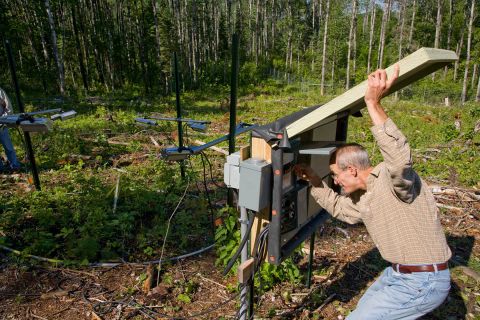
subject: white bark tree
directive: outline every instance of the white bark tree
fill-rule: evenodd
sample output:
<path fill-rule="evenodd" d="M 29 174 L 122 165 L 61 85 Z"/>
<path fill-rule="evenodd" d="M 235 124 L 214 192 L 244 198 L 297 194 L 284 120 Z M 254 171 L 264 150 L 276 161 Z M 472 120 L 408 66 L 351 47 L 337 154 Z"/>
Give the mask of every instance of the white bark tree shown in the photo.
<path fill-rule="evenodd" d="M 326 54 L 327 44 L 328 24 L 329 20 L 330 4 L 330 0 L 326 0 L 325 18 L 324 25 L 323 46 L 322 57 L 322 61 L 321 82 L 321 91 L 320 93 L 323 97 L 324 93 L 325 82 L 326 64 Z"/>
<path fill-rule="evenodd" d="M 472 32 L 473 22 L 475 18 L 475 0 L 472 0 L 471 3 L 468 32 L 467 45 L 467 55 L 465 63 L 465 68 L 463 84 L 462 92 L 461 96 L 461 100 L 462 106 L 466 101 L 467 97 L 468 77 L 468 72 L 471 56 L 470 49 L 471 51 L 471 46 Z"/>
<path fill-rule="evenodd" d="M 56 62 L 58 70 L 59 84 L 60 93 L 62 96 L 65 92 L 65 75 L 63 63 L 62 59 L 58 52 L 57 38 L 55 26 L 50 6 L 49 0 L 45 0 L 44 4 L 47 14 L 51 32 L 52 42 L 52 47 L 54 58 Z"/>

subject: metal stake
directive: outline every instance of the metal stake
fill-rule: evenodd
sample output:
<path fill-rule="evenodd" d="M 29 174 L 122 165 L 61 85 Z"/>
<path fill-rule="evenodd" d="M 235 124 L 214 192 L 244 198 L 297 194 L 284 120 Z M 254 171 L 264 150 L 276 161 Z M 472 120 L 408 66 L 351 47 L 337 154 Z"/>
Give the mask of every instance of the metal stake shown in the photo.
<path fill-rule="evenodd" d="M 239 39 L 237 34 L 232 34 L 232 51 L 231 74 L 231 80 L 230 103 L 230 117 L 229 140 L 229 154 L 235 153 L 235 138 L 236 118 L 237 96 L 238 77 L 239 53 L 238 55 L 239 47 Z M 233 205 L 233 193 L 231 189 L 228 190 L 227 201 L 228 204 L 231 208 Z"/>
<path fill-rule="evenodd" d="M 310 243 L 309 258 L 307 274 L 307 284 L 306 282 L 307 288 L 310 288 L 311 284 L 311 279 L 313 260 L 314 250 L 315 236 L 315 232 L 313 232 L 310 237 Z"/>
<path fill-rule="evenodd" d="M 180 119 L 182 118 L 182 112 L 180 102 L 180 93 L 179 82 L 178 65 L 178 61 L 176 52 L 174 52 L 174 66 L 175 80 L 176 102 L 177 118 Z M 179 150 L 183 150 L 183 123 L 180 121 L 177 122 L 178 134 L 179 146 Z M 180 161 L 181 176 L 185 181 L 185 166 L 183 161 Z"/>
<path fill-rule="evenodd" d="M 12 53 L 10 44 L 8 40 L 6 40 L 5 45 L 13 83 L 15 90 L 17 102 L 19 108 L 20 114 L 25 112 L 23 103 L 21 97 L 20 91 L 16 74 L 16 69 L 15 64 Z M 34 183 L 36 190 L 40 191 L 41 189 L 40 182 L 36 165 L 34 153 L 31 140 L 29 133 L 24 131 L 24 136 L 27 149 L 27 153 L 30 164 L 33 177 Z"/>
<path fill-rule="evenodd" d="M 247 297 L 248 288 L 246 286 L 242 288 L 240 296 L 240 307 L 239 320 L 243 320 L 247 319 L 247 312 L 248 308 Z M 243 239 L 247 233 L 247 228 L 248 228 L 247 224 L 249 219 L 248 218 L 247 210 L 244 206 L 240 207 L 241 233 L 241 239 Z M 248 258 L 248 245 L 247 242 L 242 249 L 241 256 L 241 263 L 245 262 Z"/>

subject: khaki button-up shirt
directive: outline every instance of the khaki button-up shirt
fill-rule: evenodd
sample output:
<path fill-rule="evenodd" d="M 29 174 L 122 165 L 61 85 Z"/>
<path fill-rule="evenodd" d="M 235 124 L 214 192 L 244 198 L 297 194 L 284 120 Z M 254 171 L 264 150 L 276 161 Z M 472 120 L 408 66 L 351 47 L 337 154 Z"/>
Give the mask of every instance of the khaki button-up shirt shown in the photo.
<path fill-rule="evenodd" d="M 427 186 L 412 168 L 411 152 L 407 140 L 390 118 L 383 124 L 372 127 L 371 130 L 383 155 L 384 161 L 372 169 L 367 181 L 367 191 L 358 191 L 346 196 L 338 194 L 327 186 L 312 188 L 311 193 L 315 200 L 334 217 L 351 224 L 363 222 L 384 259 L 392 263 L 409 264 L 429 264 L 446 262 L 451 256 L 451 252 L 441 225 L 438 212 L 433 195 Z"/>

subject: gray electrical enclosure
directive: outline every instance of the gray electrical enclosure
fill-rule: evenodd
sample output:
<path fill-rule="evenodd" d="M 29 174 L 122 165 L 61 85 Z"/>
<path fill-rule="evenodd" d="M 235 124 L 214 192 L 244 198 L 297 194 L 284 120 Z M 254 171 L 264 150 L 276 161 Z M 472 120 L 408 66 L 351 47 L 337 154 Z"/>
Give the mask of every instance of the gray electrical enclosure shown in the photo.
<path fill-rule="evenodd" d="M 239 199 L 238 204 L 251 210 L 258 211 L 262 210 L 270 204 L 271 194 L 271 164 L 270 164 L 264 160 L 255 158 L 250 158 L 240 163 L 240 176 Z"/>
<path fill-rule="evenodd" d="M 224 165 L 224 182 L 228 188 L 230 188 L 239 189 L 240 173 L 239 174 L 240 167 L 239 169 L 240 161 L 240 152 L 236 152 L 227 156 L 227 161 Z"/>

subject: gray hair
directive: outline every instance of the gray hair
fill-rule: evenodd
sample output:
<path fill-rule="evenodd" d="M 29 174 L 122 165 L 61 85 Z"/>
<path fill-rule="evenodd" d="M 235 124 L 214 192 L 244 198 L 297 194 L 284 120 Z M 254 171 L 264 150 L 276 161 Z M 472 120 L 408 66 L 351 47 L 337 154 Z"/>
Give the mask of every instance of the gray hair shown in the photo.
<path fill-rule="evenodd" d="M 353 166 L 361 170 L 365 170 L 371 167 L 371 163 L 369 158 L 368 153 L 364 147 L 359 144 L 355 143 L 348 143 L 337 148 L 335 152 L 332 155 L 330 161 L 331 164 L 336 163 L 340 170 L 345 170 L 349 166 Z"/>

